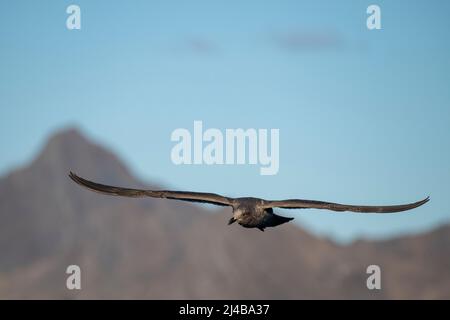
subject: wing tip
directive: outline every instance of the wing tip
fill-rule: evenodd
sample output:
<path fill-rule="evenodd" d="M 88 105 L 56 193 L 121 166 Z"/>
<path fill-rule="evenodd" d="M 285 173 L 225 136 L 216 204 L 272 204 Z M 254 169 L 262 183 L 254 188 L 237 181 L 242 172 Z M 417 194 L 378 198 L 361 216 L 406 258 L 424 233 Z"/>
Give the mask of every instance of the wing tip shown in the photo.
<path fill-rule="evenodd" d="M 430 196 L 427 196 L 426 198 L 420 201 L 419 200 L 420 205 L 422 205 L 430 201 Z"/>
<path fill-rule="evenodd" d="M 427 196 L 427 197 L 423 199 L 412 204 L 412 208 L 410 209 L 413 209 L 421 206 L 425 204 L 430 201 L 430 196 Z"/>
<path fill-rule="evenodd" d="M 80 185 L 87 187 L 87 181 L 75 174 L 75 173 L 71 171 L 70 170 L 68 175 L 71 180 Z"/>
<path fill-rule="evenodd" d="M 81 178 L 77 176 L 74 172 L 71 171 L 70 170 L 68 175 L 70 179 L 71 177 L 71 179 L 76 182 Z"/>
<path fill-rule="evenodd" d="M 104 185 L 99 184 L 85 179 L 77 175 L 71 171 L 70 170 L 68 175 L 72 181 L 73 181 L 77 184 L 92 191 L 104 194 L 109 194 L 113 193 L 109 190 L 105 190 L 104 188 L 112 188 L 112 187 Z"/>

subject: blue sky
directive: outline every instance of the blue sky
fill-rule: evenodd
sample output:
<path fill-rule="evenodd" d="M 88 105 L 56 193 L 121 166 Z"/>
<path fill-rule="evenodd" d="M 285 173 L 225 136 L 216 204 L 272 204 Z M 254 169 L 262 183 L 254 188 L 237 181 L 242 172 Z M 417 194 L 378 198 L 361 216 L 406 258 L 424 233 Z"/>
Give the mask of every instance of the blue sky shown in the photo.
<path fill-rule="evenodd" d="M 446 1 L 171 1 L 59 1 L 0 1 L 0 175 L 28 162 L 40 149 L 50 134 L 67 126 L 77 126 L 92 138 L 117 152 L 140 178 L 174 188 L 212 191 L 233 196 L 251 195 L 270 198 L 297 197 L 348 203 L 381 204 L 413 202 L 430 194 L 432 202 L 410 213 L 380 216 L 310 211 L 281 211 L 314 233 L 345 241 L 360 237 L 383 237 L 426 230 L 450 221 L 450 126 L 450 91 L 450 36 L 450 2 Z M 170 133 L 177 128 L 192 128 L 194 120 L 202 120 L 205 128 L 280 128 L 280 170 L 276 176 L 259 176 L 259 166 L 175 166 L 170 159 Z M 382 8 L 382 30 L 370 31 L 366 28 L 366 8 L 374 2 Z M 66 27 L 66 7 L 74 3 L 81 7 L 82 30 L 69 31 Z"/>

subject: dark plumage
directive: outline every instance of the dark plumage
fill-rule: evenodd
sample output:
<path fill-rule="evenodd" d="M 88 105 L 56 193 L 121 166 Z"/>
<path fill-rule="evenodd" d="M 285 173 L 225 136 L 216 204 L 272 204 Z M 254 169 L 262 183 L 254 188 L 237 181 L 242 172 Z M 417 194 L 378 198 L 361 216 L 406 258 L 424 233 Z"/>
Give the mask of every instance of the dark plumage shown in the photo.
<path fill-rule="evenodd" d="M 274 201 L 248 197 L 240 198 L 231 198 L 212 193 L 158 190 L 160 191 L 125 188 L 110 186 L 97 183 L 84 179 L 71 172 L 70 171 L 69 177 L 78 184 L 93 191 L 109 195 L 132 197 L 144 197 L 163 198 L 194 202 L 207 203 L 222 206 L 231 206 L 233 210 L 233 215 L 228 224 L 231 224 L 237 221 L 241 226 L 248 228 L 257 228 L 262 231 L 268 227 L 274 227 L 294 219 L 273 214 L 273 207 L 289 209 L 306 209 L 310 208 L 337 211 L 349 211 L 361 213 L 388 213 L 399 212 L 413 209 L 422 205 L 429 201 L 429 197 L 417 202 L 408 204 L 385 206 L 372 206 L 350 205 L 311 200 L 291 199 Z"/>

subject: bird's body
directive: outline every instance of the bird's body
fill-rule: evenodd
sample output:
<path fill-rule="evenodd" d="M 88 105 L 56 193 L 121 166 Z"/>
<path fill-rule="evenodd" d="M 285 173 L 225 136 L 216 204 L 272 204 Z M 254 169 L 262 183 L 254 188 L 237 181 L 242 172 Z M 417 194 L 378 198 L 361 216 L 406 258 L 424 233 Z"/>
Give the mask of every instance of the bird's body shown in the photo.
<path fill-rule="evenodd" d="M 273 227 L 289 221 L 294 219 L 279 216 L 273 213 L 273 208 L 265 208 L 264 205 L 265 201 L 261 199 L 257 198 L 247 197 L 242 198 L 236 198 L 236 204 L 238 205 L 233 206 L 233 217 L 230 219 L 229 224 L 236 222 L 242 226 L 246 228 L 257 228 L 263 231 L 268 227 Z"/>
<path fill-rule="evenodd" d="M 277 215 L 273 211 L 274 207 L 289 209 L 306 209 L 310 208 L 337 211 L 349 211 L 361 213 L 389 213 L 405 211 L 418 207 L 429 201 L 429 198 L 413 203 L 399 205 L 383 206 L 371 206 L 349 205 L 320 201 L 296 199 L 278 200 L 274 201 L 251 197 L 234 198 L 226 197 L 212 193 L 160 190 L 150 190 L 134 189 L 110 186 L 97 183 L 84 179 L 71 172 L 70 171 L 69 177 L 78 184 L 93 191 L 109 195 L 132 197 L 148 197 L 172 199 L 193 202 L 207 203 L 222 206 L 231 206 L 233 210 L 233 215 L 228 224 L 237 223 L 246 228 L 257 228 L 262 231 L 268 227 L 274 227 L 294 219 Z"/>

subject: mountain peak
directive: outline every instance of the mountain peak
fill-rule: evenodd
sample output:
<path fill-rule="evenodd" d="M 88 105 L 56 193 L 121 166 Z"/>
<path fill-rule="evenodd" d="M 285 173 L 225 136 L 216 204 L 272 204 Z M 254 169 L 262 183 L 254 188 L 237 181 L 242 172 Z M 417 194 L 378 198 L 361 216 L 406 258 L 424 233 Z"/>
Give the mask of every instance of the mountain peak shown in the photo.
<path fill-rule="evenodd" d="M 95 143 L 90 139 L 76 127 L 68 127 L 57 132 L 50 137 L 41 152 L 31 166 L 29 170 L 45 172 L 49 176 L 62 177 L 67 178 L 67 172 L 73 171 L 93 179 L 114 183 L 139 184 L 131 175 L 121 160 L 116 155 L 106 148 Z"/>
<path fill-rule="evenodd" d="M 67 143 L 71 142 L 90 143 L 89 141 L 79 128 L 75 127 L 67 127 L 55 132 L 50 138 L 48 142 L 48 143 L 57 142 L 62 142 Z"/>
<path fill-rule="evenodd" d="M 52 154 L 53 156 L 70 151 L 67 149 L 91 149 L 94 145 L 78 128 L 74 127 L 70 127 L 68 128 L 62 129 L 56 132 L 49 137 L 42 151 L 40 156 L 47 154 Z"/>

